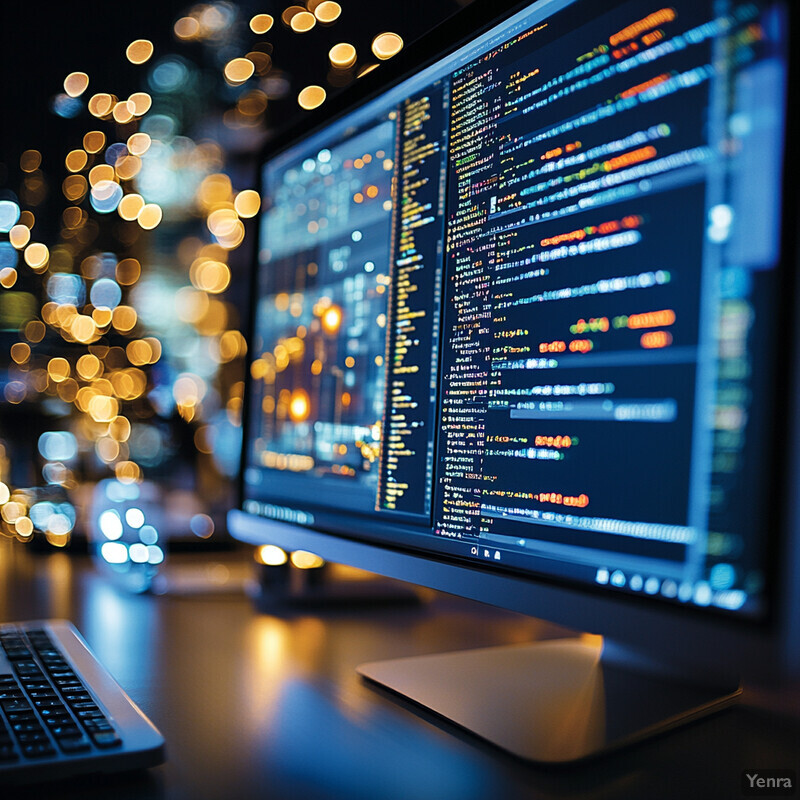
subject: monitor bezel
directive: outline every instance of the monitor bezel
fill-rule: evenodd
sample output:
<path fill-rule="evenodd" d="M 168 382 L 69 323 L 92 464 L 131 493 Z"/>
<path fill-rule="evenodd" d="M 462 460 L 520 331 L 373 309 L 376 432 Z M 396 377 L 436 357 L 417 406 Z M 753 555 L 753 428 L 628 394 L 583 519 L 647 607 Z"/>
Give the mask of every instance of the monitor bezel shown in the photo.
<path fill-rule="evenodd" d="M 244 475 L 248 445 L 250 370 L 246 370 L 237 508 L 229 513 L 229 530 L 236 539 L 256 545 L 271 543 L 292 550 L 307 548 L 330 560 L 538 617 L 575 629 L 604 635 L 653 657 L 684 665 L 765 678 L 800 672 L 800 585 L 791 579 L 800 572 L 800 407 L 791 401 L 800 391 L 800 349 L 790 341 L 782 354 L 791 368 L 776 375 L 773 388 L 775 419 L 784 423 L 792 447 L 779 448 L 776 435 L 771 529 L 766 551 L 768 577 L 767 612 L 758 619 L 626 593 L 552 577 L 516 572 L 426 549 L 413 549 L 390 543 L 284 523 L 242 511 L 245 496 Z M 533 3 L 516 0 L 476 0 L 391 59 L 265 143 L 258 161 L 258 187 L 261 192 L 262 168 L 266 161 L 478 36 Z M 784 152 L 781 249 L 782 307 L 778 313 L 784 325 L 800 315 L 800 298 L 796 298 L 800 262 L 797 232 L 800 228 L 800 197 L 790 190 L 792 177 L 800 173 L 800 156 L 788 145 L 800 128 L 788 112 Z M 258 231 L 254 234 L 247 341 L 253 340 L 258 281 Z M 800 85 L 800 61 L 789 49 L 787 99 Z M 800 32 L 800 14 L 787 2 L 789 42 L 796 41 Z"/>

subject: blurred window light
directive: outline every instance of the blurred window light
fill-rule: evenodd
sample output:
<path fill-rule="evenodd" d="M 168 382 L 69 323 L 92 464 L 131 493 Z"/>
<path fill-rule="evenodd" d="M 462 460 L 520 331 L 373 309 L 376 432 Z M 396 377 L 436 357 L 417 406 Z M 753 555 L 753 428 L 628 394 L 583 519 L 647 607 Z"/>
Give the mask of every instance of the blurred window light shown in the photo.
<path fill-rule="evenodd" d="M 177 120 L 168 114 L 155 114 L 142 121 L 141 131 L 149 135 L 151 139 L 156 139 L 162 142 L 167 142 L 175 136 L 175 130 L 178 124 Z"/>
<path fill-rule="evenodd" d="M 20 216 L 20 208 L 14 201 L 8 200 L 0 200 L 0 232 L 8 233 L 17 222 Z"/>
<path fill-rule="evenodd" d="M 77 307 L 84 304 L 85 298 L 85 287 L 84 282 L 81 276 L 73 273 L 55 273 L 47 280 L 46 287 L 47 295 L 50 300 L 59 304 L 70 304 Z"/>
<path fill-rule="evenodd" d="M 42 457 L 50 461 L 55 461 L 68 462 L 74 459 L 77 455 L 78 449 L 77 440 L 74 434 L 64 431 L 49 431 L 40 435 L 38 442 L 38 450 Z"/>
<path fill-rule="evenodd" d="M 82 102 L 78 99 L 63 93 L 59 93 L 52 98 L 50 106 L 52 112 L 61 118 L 70 119 L 74 118 L 80 114 L 84 107 Z"/>
<path fill-rule="evenodd" d="M 183 87 L 189 77 L 189 70 L 183 60 L 176 57 L 167 57 L 160 60 L 152 69 L 149 76 L 149 82 L 152 89 L 159 93 L 174 93 Z"/>
<path fill-rule="evenodd" d="M 139 537 L 141 542 L 146 545 L 154 545 L 158 540 L 158 534 L 156 528 L 151 525 L 143 525 L 139 530 Z"/>
<path fill-rule="evenodd" d="M 132 426 L 130 437 L 128 441 L 131 457 L 146 467 L 158 466 L 167 454 L 163 435 L 160 429 L 147 424 L 136 424 Z"/>
<path fill-rule="evenodd" d="M 113 280 L 109 278 L 102 278 L 94 282 L 90 291 L 90 301 L 96 307 L 101 307 L 113 309 L 118 306 L 122 298 L 122 292 L 120 286 Z"/>
<path fill-rule="evenodd" d="M 110 564 L 123 564 L 129 560 L 128 549 L 123 543 L 117 542 L 104 542 L 100 549 L 101 557 Z"/>
<path fill-rule="evenodd" d="M 105 482 L 105 492 L 108 499 L 115 503 L 121 503 L 127 501 L 134 501 L 140 498 L 141 490 L 137 484 L 124 483 L 111 479 Z"/>
<path fill-rule="evenodd" d="M 120 157 L 128 154 L 128 150 L 126 144 L 118 142 L 108 146 L 104 157 L 105 163 L 113 167 L 114 167 L 117 161 Z"/>
<path fill-rule="evenodd" d="M 52 533 L 59 535 L 64 535 L 70 533 L 74 527 L 75 519 L 73 506 L 68 506 L 72 510 L 72 514 L 64 513 L 63 509 L 65 504 L 61 504 L 58 509 L 58 513 L 53 514 L 48 521 L 47 530 Z"/>
<path fill-rule="evenodd" d="M 193 533 L 200 538 L 207 539 L 213 535 L 215 528 L 212 518 L 206 514 L 194 514 L 190 521 L 190 528 Z"/>
<path fill-rule="evenodd" d="M 0 269 L 4 269 L 7 268 L 12 269 L 16 267 L 18 263 L 18 254 L 12 244 L 8 242 L 0 242 Z"/>
<path fill-rule="evenodd" d="M 29 511 L 29 515 L 35 527 L 41 530 L 45 530 L 48 526 L 49 520 L 55 512 L 55 507 L 53 503 L 48 501 L 40 501 L 31 506 Z"/>
<path fill-rule="evenodd" d="M 124 529 L 122 521 L 118 512 L 113 509 L 103 511 L 98 520 L 98 525 L 102 534 L 109 540 L 117 540 L 122 537 Z"/>
<path fill-rule="evenodd" d="M 125 514 L 125 522 L 131 527 L 137 529 L 141 528 L 145 521 L 145 516 L 142 510 L 136 507 L 128 508 Z"/>
<path fill-rule="evenodd" d="M 147 563 L 149 555 L 147 546 L 139 542 L 137 542 L 130 545 L 129 552 L 131 561 L 138 563 Z"/>

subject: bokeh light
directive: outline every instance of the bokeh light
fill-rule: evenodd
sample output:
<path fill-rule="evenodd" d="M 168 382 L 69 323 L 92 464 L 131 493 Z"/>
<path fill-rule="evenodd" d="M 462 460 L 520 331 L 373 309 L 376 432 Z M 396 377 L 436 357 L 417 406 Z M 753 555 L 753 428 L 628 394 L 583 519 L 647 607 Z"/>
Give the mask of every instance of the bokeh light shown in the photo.
<path fill-rule="evenodd" d="M 151 41 L 144 39 L 137 39 L 129 44 L 126 50 L 126 57 L 131 63 L 139 65 L 144 63 L 150 59 L 153 54 L 154 47 Z"/>
<path fill-rule="evenodd" d="M 274 20 L 272 16 L 268 14 L 259 14 L 252 17 L 249 24 L 252 31 L 259 35 L 267 33 L 272 27 L 274 23 Z"/>
<path fill-rule="evenodd" d="M 16 202 L 9 200 L 0 200 L 0 232 L 9 232 L 19 219 L 20 215 L 20 208 Z"/>
<path fill-rule="evenodd" d="M 310 31 L 315 25 L 317 20 L 314 14 L 304 10 L 292 15 L 290 22 L 291 29 L 297 33 L 304 33 Z"/>
<path fill-rule="evenodd" d="M 105 145 L 106 138 L 104 133 L 101 131 L 88 131 L 83 138 L 83 146 L 87 153 L 91 153 L 93 154 L 99 152 Z"/>
<path fill-rule="evenodd" d="M 403 47 L 403 40 L 398 34 L 390 32 L 384 32 L 374 38 L 371 47 L 373 53 L 379 60 L 386 60 L 398 54 Z"/>
<path fill-rule="evenodd" d="M 228 82 L 234 85 L 238 85 L 244 83 L 254 74 L 255 66 L 253 62 L 246 58 L 234 58 L 225 65 L 224 72 L 225 77 Z"/>
<path fill-rule="evenodd" d="M 163 214 L 162 210 L 159 205 L 152 203 L 147 203 L 142 208 L 137 217 L 138 224 L 145 230 L 151 230 L 158 226 L 161 221 Z"/>
<path fill-rule="evenodd" d="M 65 92 L 70 98 L 77 98 L 88 88 L 89 82 L 89 76 L 83 72 L 71 72 L 65 79 L 63 84 Z"/>
<path fill-rule="evenodd" d="M 357 56 L 356 49 L 352 44 L 346 43 L 338 43 L 331 48 L 329 52 L 329 58 L 331 65 L 337 68 L 344 69 L 351 67 L 356 62 Z"/>
<path fill-rule="evenodd" d="M 18 224 L 13 226 L 9 232 L 9 241 L 12 246 L 18 250 L 24 248 L 30 240 L 31 236 L 30 230 L 26 225 Z"/>
<path fill-rule="evenodd" d="M 326 0 L 315 7 L 314 12 L 317 19 L 322 23 L 330 24 L 336 20 L 341 15 L 342 9 L 340 4 L 330 0 Z"/>
<path fill-rule="evenodd" d="M 311 110 L 320 106 L 326 100 L 326 93 L 325 89 L 317 85 L 310 85 L 301 90 L 297 98 L 299 106 L 306 110 Z"/>

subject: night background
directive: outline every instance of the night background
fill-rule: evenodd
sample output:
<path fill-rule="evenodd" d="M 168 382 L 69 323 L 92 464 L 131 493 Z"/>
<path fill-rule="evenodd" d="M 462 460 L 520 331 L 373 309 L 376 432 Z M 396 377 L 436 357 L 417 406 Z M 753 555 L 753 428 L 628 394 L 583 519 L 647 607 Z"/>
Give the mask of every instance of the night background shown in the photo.
<path fill-rule="evenodd" d="M 226 540 L 224 517 L 234 501 L 244 369 L 247 288 L 259 202 L 255 192 L 258 152 L 269 137 L 308 112 L 300 106 L 319 103 L 319 91 L 307 101 L 300 92 L 310 85 L 324 88 L 327 102 L 366 71 L 458 11 L 468 0 L 429 0 L 387 4 L 355 0 L 298 5 L 240 2 L 197 4 L 146 1 L 133 4 L 82 3 L 47 6 L 19 2 L 5 6 L 0 37 L 3 112 L 0 139 L 0 534 L 41 547 L 75 547 L 102 528 L 105 511 L 118 515 L 135 499 L 168 547 Z M 355 47 L 355 63 L 338 67 L 330 52 L 337 43 Z M 152 546 L 149 568 L 164 558 L 159 545 Z"/>

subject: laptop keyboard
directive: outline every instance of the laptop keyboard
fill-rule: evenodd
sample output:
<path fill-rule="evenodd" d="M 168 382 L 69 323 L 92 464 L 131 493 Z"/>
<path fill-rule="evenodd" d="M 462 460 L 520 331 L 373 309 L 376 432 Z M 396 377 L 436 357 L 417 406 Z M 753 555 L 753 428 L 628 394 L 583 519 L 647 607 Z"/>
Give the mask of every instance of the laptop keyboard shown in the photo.
<path fill-rule="evenodd" d="M 26 631 L 3 628 L 0 632 L 0 644 L 15 673 L 11 676 L 0 676 L 0 703 L 5 719 L 5 732 L 0 734 L 0 761 L 10 761 L 19 758 L 39 758 L 55 754 L 55 745 L 64 753 L 86 752 L 93 746 L 105 748 L 121 745 L 119 736 L 90 693 L 58 649 L 47 632 L 42 629 Z"/>
<path fill-rule="evenodd" d="M 36 627 L 0 624 L 0 667 L 6 664 L 0 671 L 0 779 L 7 773 L 29 773 L 36 780 L 36 772 L 25 767 L 44 767 L 47 762 L 68 762 L 73 768 L 67 772 L 80 772 L 80 761 L 94 769 L 103 769 L 104 756 L 120 755 L 119 762 L 125 757 L 126 744 L 123 726 L 118 725 L 103 708 L 90 687 L 56 641 L 56 633 L 50 631 L 43 625 Z M 126 704 L 136 709 L 120 689 L 119 694 Z M 40 775 L 48 777 L 45 769 Z M 86 657 L 94 658 L 86 650 Z"/>

